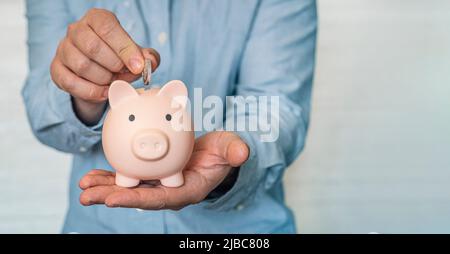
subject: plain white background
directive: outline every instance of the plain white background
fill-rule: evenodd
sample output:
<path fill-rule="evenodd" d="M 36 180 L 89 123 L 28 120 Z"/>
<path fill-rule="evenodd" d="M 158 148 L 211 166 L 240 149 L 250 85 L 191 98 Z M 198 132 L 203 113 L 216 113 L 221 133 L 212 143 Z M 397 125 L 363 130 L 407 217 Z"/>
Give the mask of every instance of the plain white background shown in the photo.
<path fill-rule="evenodd" d="M 435 233 L 450 232 L 450 46 L 450 2 L 443 0 L 319 0 L 320 27 L 311 124 L 306 147 L 300 158 L 289 168 L 285 177 L 287 201 L 296 214 L 299 233 Z M 20 90 L 26 75 L 26 22 L 24 16 L 24 2 L 15 0 L 1 0 L 0 5 L 0 81 L 0 233 L 59 233 L 65 213 L 70 157 L 39 144 L 32 135 L 27 123 L 20 94 Z"/>

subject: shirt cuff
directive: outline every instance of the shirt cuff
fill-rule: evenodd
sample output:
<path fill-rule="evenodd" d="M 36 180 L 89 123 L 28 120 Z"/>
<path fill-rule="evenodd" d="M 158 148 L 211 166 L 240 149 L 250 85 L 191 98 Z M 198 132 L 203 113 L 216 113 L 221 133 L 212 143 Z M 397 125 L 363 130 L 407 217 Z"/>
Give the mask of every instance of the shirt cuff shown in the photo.
<path fill-rule="evenodd" d="M 80 143 L 79 152 L 84 153 L 94 145 L 100 141 L 101 137 L 102 129 L 104 120 L 108 109 L 105 109 L 100 120 L 99 119 L 98 123 L 92 126 L 88 126 L 85 124 L 76 116 L 74 107 L 71 96 L 69 96 L 69 102 L 64 104 L 71 107 L 66 109 L 68 117 L 67 119 L 71 126 L 80 132 Z"/>
<path fill-rule="evenodd" d="M 237 179 L 233 187 L 223 195 L 217 199 L 213 200 L 207 200 L 204 208 L 213 209 L 221 211 L 238 210 L 242 209 L 254 202 L 258 196 L 258 192 L 270 187 L 279 177 L 283 168 L 282 158 L 283 157 L 276 153 L 272 156 L 266 156 L 267 150 L 274 150 L 271 148 L 276 148 L 276 143 L 260 143 L 256 144 L 257 140 L 257 134 L 254 135 L 248 132 L 236 132 L 248 146 L 250 150 L 249 159 L 242 165 L 241 165 Z M 264 156 L 272 160 L 273 161 L 262 159 Z"/>
<path fill-rule="evenodd" d="M 61 117 L 63 122 L 67 123 L 66 127 L 71 129 L 67 133 L 74 133 L 76 137 L 75 148 L 80 153 L 84 153 L 86 152 L 101 140 L 101 132 L 105 116 L 106 116 L 107 109 L 106 108 L 101 118 L 98 123 L 92 126 L 88 126 L 81 121 L 76 114 L 74 109 L 71 95 L 65 92 L 58 89 L 60 91 L 55 91 L 54 96 L 55 96 L 53 101 L 58 102 L 54 105 L 53 109 L 58 111 L 58 112 Z"/>

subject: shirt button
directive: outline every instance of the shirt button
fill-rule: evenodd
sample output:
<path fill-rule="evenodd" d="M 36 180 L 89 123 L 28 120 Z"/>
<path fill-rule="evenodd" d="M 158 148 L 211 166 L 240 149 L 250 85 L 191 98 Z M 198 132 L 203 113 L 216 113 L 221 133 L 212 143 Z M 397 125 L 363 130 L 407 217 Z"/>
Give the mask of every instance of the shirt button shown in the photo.
<path fill-rule="evenodd" d="M 237 211 L 240 211 L 244 209 L 246 207 L 242 204 L 237 205 L 235 208 Z"/>
<path fill-rule="evenodd" d="M 166 43 L 167 39 L 167 33 L 163 32 L 161 32 L 158 36 L 158 40 L 160 44 L 160 45 L 164 45 Z"/>
<path fill-rule="evenodd" d="M 83 153 L 87 151 L 87 148 L 83 146 L 82 145 L 79 149 L 79 151 Z"/>

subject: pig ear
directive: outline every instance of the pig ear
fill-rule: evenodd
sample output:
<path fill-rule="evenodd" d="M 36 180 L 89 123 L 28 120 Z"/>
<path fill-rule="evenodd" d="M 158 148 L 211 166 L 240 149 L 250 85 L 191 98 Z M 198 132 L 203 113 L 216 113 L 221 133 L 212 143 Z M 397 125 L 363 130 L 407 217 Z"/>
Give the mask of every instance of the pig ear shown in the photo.
<path fill-rule="evenodd" d="M 115 80 L 110 86 L 108 96 L 110 106 L 113 108 L 115 107 L 125 100 L 131 98 L 139 96 L 137 92 L 128 82 L 120 80 Z"/>
<path fill-rule="evenodd" d="M 188 98 L 188 92 L 186 86 L 182 81 L 178 80 L 174 80 L 167 83 L 162 87 L 158 93 L 158 95 L 162 95 L 170 97 L 177 100 L 175 101 L 180 104 L 183 108 L 186 107 L 187 102 Z"/>

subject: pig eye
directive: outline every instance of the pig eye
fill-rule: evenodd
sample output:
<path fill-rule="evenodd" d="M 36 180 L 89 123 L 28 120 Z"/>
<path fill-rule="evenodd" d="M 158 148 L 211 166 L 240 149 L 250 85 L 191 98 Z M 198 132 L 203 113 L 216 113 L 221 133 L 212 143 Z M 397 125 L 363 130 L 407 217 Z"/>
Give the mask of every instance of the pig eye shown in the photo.
<path fill-rule="evenodd" d="M 134 121 L 135 120 L 135 116 L 132 114 L 130 114 L 129 117 L 129 121 Z"/>
<path fill-rule="evenodd" d="M 166 114 L 165 118 L 167 121 L 171 121 L 172 117 L 170 114 Z"/>

